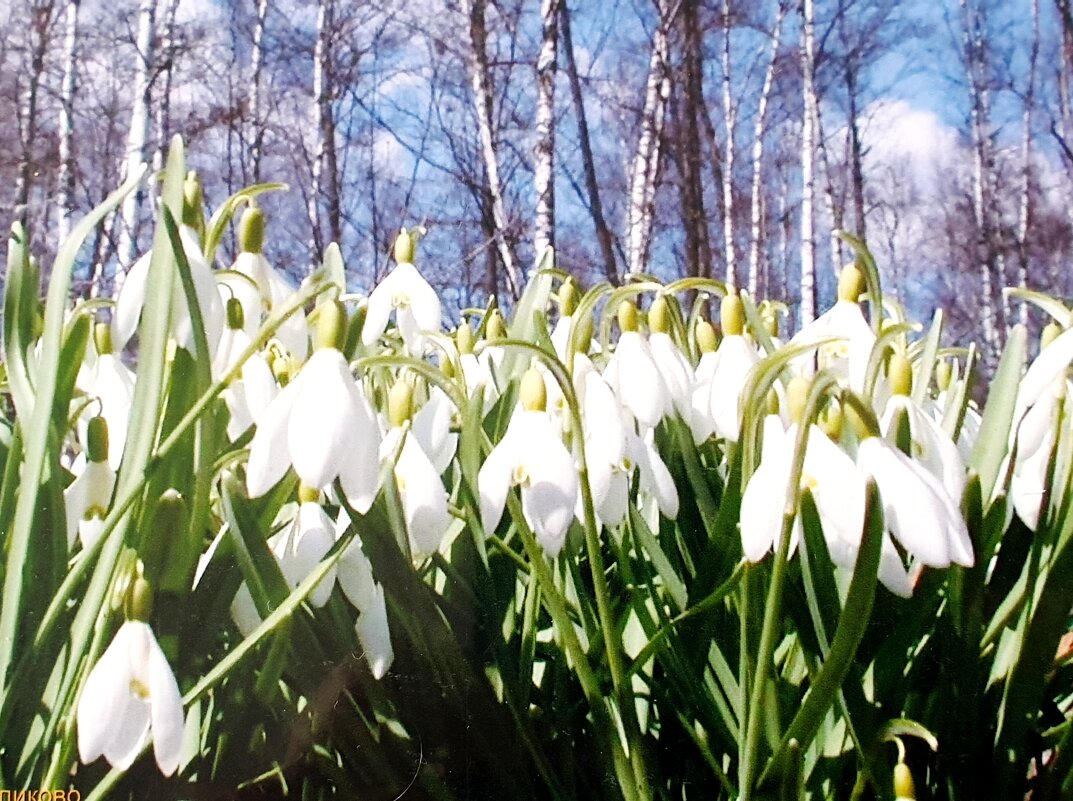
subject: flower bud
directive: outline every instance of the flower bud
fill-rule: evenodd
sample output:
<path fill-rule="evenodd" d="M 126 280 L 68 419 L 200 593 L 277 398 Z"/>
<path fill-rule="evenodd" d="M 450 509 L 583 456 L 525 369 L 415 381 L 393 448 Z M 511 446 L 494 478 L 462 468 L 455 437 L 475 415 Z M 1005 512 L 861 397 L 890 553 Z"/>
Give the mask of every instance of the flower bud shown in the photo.
<path fill-rule="evenodd" d="M 182 222 L 186 225 L 199 233 L 203 231 L 204 226 L 203 203 L 203 194 L 200 179 L 195 171 L 189 171 L 186 176 L 183 187 L 183 199 Z"/>
<path fill-rule="evenodd" d="M 238 232 L 238 239 L 241 252 L 258 254 L 262 252 L 264 239 L 265 227 L 264 214 L 260 208 L 250 205 L 244 212 L 240 220 Z"/>
<path fill-rule="evenodd" d="M 789 383 L 786 390 L 787 404 L 790 418 L 793 422 L 801 423 L 807 401 L 810 386 L 810 382 L 806 379 L 800 376 L 795 376 Z"/>
<path fill-rule="evenodd" d="M 457 349 L 460 355 L 472 354 L 474 345 L 474 336 L 472 328 L 468 321 L 463 320 L 456 330 L 455 337 Z"/>
<path fill-rule="evenodd" d="M 668 301 L 665 297 L 660 296 L 654 299 L 649 310 L 648 317 L 649 330 L 653 333 L 669 333 L 670 329 L 670 317 Z"/>
<path fill-rule="evenodd" d="M 767 392 L 766 399 L 765 398 L 767 414 L 778 415 L 780 410 L 780 401 L 778 393 L 773 388 Z"/>
<path fill-rule="evenodd" d="M 572 277 L 569 277 L 560 284 L 559 295 L 560 313 L 564 316 L 570 316 L 576 311 L 578 304 L 578 288 L 576 280 Z"/>
<path fill-rule="evenodd" d="M 820 427 L 829 438 L 837 442 L 841 435 L 843 420 L 842 409 L 840 405 L 833 403 L 829 403 L 821 413 L 818 420 Z"/>
<path fill-rule="evenodd" d="M 861 271 L 854 262 L 846 265 L 842 270 L 839 278 L 838 287 L 838 300 L 857 303 L 863 290 L 864 277 Z"/>
<path fill-rule="evenodd" d="M 1062 328 L 1058 323 L 1051 321 L 1045 326 L 1041 332 L 1040 341 L 1040 346 L 1041 350 L 1047 347 L 1056 337 L 1062 333 Z"/>
<path fill-rule="evenodd" d="M 624 300 L 619 306 L 617 312 L 617 317 L 621 333 L 638 331 L 638 311 L 636 306 L 631 300 Z"/>
<path fill-rule="evenodd" d="M 241 303 L 237 298 L 231 297 L 226 304 L 226 316 L 228 328 L 235 330 L 241 330 L 244 326 L 244 311 Z"/>
<path fill-rule="evenodd" d="M 850 425 L 861 442 L 870 437 L 875 436 L 874 432 L 870 431 L 868 426 L 862 418 L 856 408 L 850 402 L 843 405 L 843 415 L 844 425 Z"/>
<path fill-rule="evenodd" d="M 574 352 L 577 353 L 587 354 L 591 348 L 593 331 L 593 322 L 591 314 L 586 314 L 575 322 L 574 337 Z"/>
<path fill-rule="evenodd" d="M 347 317 L 342 303 L 337 300 L 324 302 L 318 307 L 317 336 L 316 349 L 327 348 L 340 349 L 346 330 Z"/>
<path fill-rule="evenodd" d="M 951 364 L 944 359 L 938 362 L 935 369 L 936 385 L 940 391 L 944 391 L 948 389 L 952 381 L 953 373 Z"/>
<path fill-rule="evenodd" d="M 720 307 L 720 322 L 724 336 L 737 336 L 743 334 L 745 320 L 744 307 L 739 296 L 735 293 L 729 293 L 723 297 Z"/>
<path fill-rule="evenodd" d="M 888 378 L 892 394 L 906 396 L 910 395 L 912 387 L 912 367 L 908 358 L 900 352 L 893 352 L 890 357 L 888 368 Z"/>
<path fill-rule="evenodd" d="M 398 235 L 394 243 L 393 252 L 394 258 L 397 263 L 413 263 L 415 254 L 416 244 L 415 238 L 407 229 L 403 228 Z"/>
<path fill-rule="evenodd" d="M 291 376 L 291 360 L 284 354 L 277 354 L 271 360 L 270 367 L 274 377 L 281 386 L 285 386 L 289 383 Z"/>
<path fill-rule="evenodd" d="M 526 371 L 521 380 L 519 392 L 519 396 L 522 407 L 527 411 L 546 411 L 547 392 L 543 377 L 539 371 L 531 367 Z"/>
<path fill-rule="evenodd" d="M 485 332 L 485 338 L 489 341 L 495 341 L 506 337 L 506 326 L 502 315 L 499 309 L 493 309 L 488 316 Z"/>
<path fill-rule="evenodd" d="M 388 418 L 391 426 L 396 427 L 401 426 L 411 419 L 413 412 L 413 388 L 407 380 L 399 378 L 390 389 L 388 399 Z"/>
<path fill-rule="evenodd" d="M 108 323 L 98 322 L 94 325 L 93 338 L 98 355 L 108 355 L 113 353 L 113 348 L 111 327 Z"/>
<path fill-rule="evenodd" d="M 104 417 L 99 415 L 90 419 L 87 426 L 87 442 L 86 453 L 88 462 L 99 463 L 107 461 L 109 450 L 109 438 L 107 422 Z"/>
<path fill-rule="evenodd" d="M 139 576 L 131 585 L 127 598 L 125 613 L 128 620 L 149 622 L 152 615 L 152 607 L 153 595 L 151 587 L 147 580 Z"/>
<path fill-rule="evenodd" d="M 707 320 L 699 319 L 696 324 L 694 331 L 696 344 L 697 348 L 700 353 L 707 353 L 714 352 L 717 348 L 718 343 L 716 333 L 711 323 Z"/>
<path fill-rule="evenodd" d="M 893 775 L 894 793 L 896 797 L 896 801 L 915 801 L 916 797 L 914 783 L 910 769 L 904 762 L 898 762 L 894 768 Z"/>

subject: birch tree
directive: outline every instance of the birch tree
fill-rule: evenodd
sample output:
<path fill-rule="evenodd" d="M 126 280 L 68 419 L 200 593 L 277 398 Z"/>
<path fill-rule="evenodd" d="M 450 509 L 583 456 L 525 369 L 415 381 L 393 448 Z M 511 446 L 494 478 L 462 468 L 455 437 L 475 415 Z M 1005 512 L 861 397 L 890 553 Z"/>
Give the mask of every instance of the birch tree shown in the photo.
<path fill-rule="evenodd" d="M 725 258 L 726 262 L 726 283 L 729 289 L 737 287 L 736 268 L 736 255 L 733 204 L 734 200 L 733 182 L 735 155 L 735 131 L 737 115 L 737 104 L 733 98 L 731 68 L 731 12 L 729 0 L 723 0 L 722 5 L 723 26 L 722 49 L 722 99 L 725 140 L 723 152 L 724 158 L 722 192 Z"/>
<path fill-rule="evenodd" d="M 1032 159 L 1033 155 L 1032 138 L 1036 83 L 1036 76 L 1040 42 L 1040 17 L 1039 0 L 1032 0 L 1031 7 L 1032 29 L 1029 53 L 1027 82 L 1022 119 L 1021 162 L 1021 181 L 1016 242 L 1018 259 L 1017 286 L 1026 289 L 1028 282 L 1028 269 L 1029 265 L 1028 238 L 1031 221 L 1032 199 Z M 1021 303 L 1019 313 L 1019 322 L 1025 326 L 1028 321 L 1028 304 Z"/>
<path fill-rule="evenodd" d="M 536 142 L 534 149 L 534 185 L 536 196 L 536 209 L 534 229 L 534 256 L 538 265 L 546 249 L 555 245 L 555 199 L 554 195 L 555 141 L 555 118 L 554 95 L 557 64 L 558 25 L 560 0 L 541 0 L 542 33 L 540 50 L 537 62 L 537 96 L 535 120 Z"/>
<path fill-rule="evenodd" d="M 70 233 L 75 203 L 74 196 L 75 190 L 74 119 L 73 113 L 77 83 L 77 52 L 79 0 L 67 0 L 64 17 L 63 60 L 62 84 L 60 90 L 57 195 L 57 238 L 60 245 Z"/>
<path fill-rule="evenodd" d="M 264 39 L 268 6 L 268 0 L 258 0 L 251 50 L 251 61 L 249 85 L 249 120 L 247 126 L 246 139 L 249 149 L 252 179 L 253 183 L 261 183 L 261 166 L 264 131 L 262 89 L 262 75 L 264 67 Z"/>
<path fill-rule="evenodd" d="M 326 245 L 320 228 L 322 196 L 327 206 L 328 241 L 342 243 L 342 219 L 334 119 L 331 59 L 331 38 L 334 22 L 334 0 L 318 0 L 317 29 L 313 60 L 313 115 L 316 121 L 312 151 L 311 181 L 307 209 L 312 231 L 310 246 L 312 264 L 317 264 Z"/>
<path fill-rule="evenodd" d="M 53 2 L 35 2 L 30 3 L 30 60 L 25 90 L 22 95 L 17 112 L 21 139 L 21 146 L 15 196 L 16 216 L 25 223 L 30 199 L 32 180 L 36 171 L 39 122 L 39 95 L 45 70 L 45 58 L 49 44 L 49 33 L 53 16 Z"/>
<path fill-rule="evenodd" d="M 799 324 L 805 325 L 813 321 L 816 315 L 817 299 L 815 271 L 814 204 L 815 127 L 817 102 L 814 76 L 815 70 L 814 0 L 803 0 L 801 7 L 802 25 L 800 56 L 803 77 L 802 84 L 803 98 L 802 113 L 801 160 L 802 188 L 801 205 L 800 282 L 800 307 Z"/>
<path fill-rule="evenodd" d="M 167 0 L 157 39 L 159 43 L 158 52 L 160 64 L 159 71 L 159 90 L 155 110 L 156 147 L 154 157 L 154 169 L 160 169 L 163 165 L 166 151 L 171 134 L 171 96 L 175 63 L 179 50 L 176 39 L 176 17 L 179 0 Z"/>

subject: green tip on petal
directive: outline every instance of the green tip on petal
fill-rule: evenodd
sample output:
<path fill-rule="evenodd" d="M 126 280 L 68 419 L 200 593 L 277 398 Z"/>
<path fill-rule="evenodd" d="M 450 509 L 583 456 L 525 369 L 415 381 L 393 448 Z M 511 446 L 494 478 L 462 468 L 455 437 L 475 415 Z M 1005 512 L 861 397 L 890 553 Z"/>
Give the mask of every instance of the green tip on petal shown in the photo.
<path fill-rule="evenodd" d="M 413 387 L 406 379 L 398 379 L 389 391 L 388 404 L 388 416 L 390 424 L 395 427 L 401 426 L 412 418 L 413 410 Z"/>
<path fill-rule="evenodd" d="M 320 492 L 317 488 L 301 483 L 298 488 L 297 495 L 299 503 L 317 503 L 320 499 Z"/>
<path fill-rule="evenodd" d="M 519 391 L 520 402 L 526 411 L 546 411 L 547 393 L 543 377 L 536 368 L 529 368 L 522 378 Z"/>
<path fill-rule="evenodd" d="M 127 620 L 149 622 L 152 616 L 153 598 L 152 588 L 146 579 L 139 577 L 133 581 L 127 598 L 126 611 Z"/>
<path fill-rule="evenodd" d="M 258 207 L 251 205 L 244 212 L 240 220 L 238 235 L 240 250 L 244 252 L 258 254 L 262 252 L 265 232 L 265 221 L 263 211 Z"/>
<path fill-rule="evenodd" d="M 393 254 L 394 258 L 397 263 L 413 263 L 415 255 L 416 245 L 416 241 L 412 233 L 403 227 L 396 238 L 393 248 Z"/>
<path fill-rule="evenodd" d="M 900 352 L 893 352 L 888 365 L 888 378 L 892 393 L 896 395 L 909 396 L 912 390 L 912 366 L 908 358 Z"/>
<path fill-rule="evenodd" d="M 341 302 L 333 299 L 322 304 L 318 308 L 317 335 L 317 349 L 330 348 L 340 349 L 347 329 L 347 319 L 345 310 Z"/>
<path fill-rule="evenodd" d="M 98 415 L 90 419 L 87 426 L 87 442 L 86 453 L 89 462 L 100 463 L 107 461 L 109 449 L 109 441 L 108 426 L 104 417 Z"/>
<path fill-rule="evenodd" d="M 856 264 L 851 264 L 846 265 L 842 270 L 839 278 L 838 289 L 838 299 L 857 303 L 863 290 L 864 282 L 864 278 L 863 274 Z"/>
<path fill-rule="evenodd" d="M 579 300 L 578 286 L 576 280 L 572 277 L 568 277 L 560 286 L 558 296 L 560 307 L 560 313 L 564 316 L 568 316 L 573 315 L 577 308 Z"/>
<path fill-rule="evenodd" d="M 717 349 L 718 343 L 718 339 L 714 327 L 709 321 L 701 319 L 697 321 L 694 332 L 697 348 L 700 353 L 708 353 L 713 352 Z"/>
<path fill-rule="evenodd" d="M 226 317 L 228 327 L 233 330 L 241 330 L 244 326 L 244 311 L 241 302 L 236 298 L 233 297 L 227 300 L 226 309 Z"/>
<path fill-rule="evenodd" d="M 94 326 L 93 334 L 94 342 L 98 355 L 108 355 L 113 353 L 113 347 L 111 327 L 108 323 L 102 322 L 97 322 Z"/>
<path fill-rule="evenodd" d="M 1045 348 L 1056 338 L 1062 333 L 1062 327 L 1057 323 L 1053 321 L 1045 326 L 1041 332 L 1040 341 L 1040 346 L 1041 350 Z"/>
<path fill-rule="evenodd" d="M 455 334 L 455 339 L 457 348 L 460 355 L 472 354 L 474 345 L 474 336 L 472 328 L 469 322 L 464 320 L 457 328 Z"/>
<path fill-rule="evenodd" d="M 619 306 L 617 312 L 617 317 L 621 333 L 638 331 L 638 311 L 636 306 L 631 300 L 624 300 Z"/>
<path fill-rule="evenodd" d="M 724 336 L 740 335 L 744 332 L 745 318 L 744 307 L 739 296 L 735 293 L 729 293 L 722 298 L 720 309 L 720 321 Z"/>

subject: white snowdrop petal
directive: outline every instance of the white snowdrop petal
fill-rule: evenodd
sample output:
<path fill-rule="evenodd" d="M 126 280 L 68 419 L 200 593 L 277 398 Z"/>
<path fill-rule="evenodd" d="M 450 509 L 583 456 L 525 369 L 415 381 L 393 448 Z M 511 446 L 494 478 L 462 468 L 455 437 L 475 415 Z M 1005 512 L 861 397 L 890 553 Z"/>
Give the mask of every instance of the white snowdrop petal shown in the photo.
<path fill-rule="evenodd" d="M 375 679 L 381 679 L 390 668 L 394 658 L 390 635 L 384 592 L 381 585 L 376 585 L 373 603 L 362 609 L 355 627 L 360 642 L 365 651 L 365 658 Z"/>
<path fill-rule="evenodd" d="M 257 422 L 257 428 L 251 441 L 249 458 L 246 466 L 247 490 L 250 497 L 260 497 L 273 487 L 286 473 L 291 463 L 288 442 L 288 428 L 295 402 L 300 389 L 301 373 L 295 380 L 282 389 Z"/>
<path fill-rule="evenodd" d="M 182 700 L 176 680 L 166 658 L 152 633 L 148 632 L 149 641 L 148 656 L 148 674 L 150 694 L 152 738 L 157 766 L 166 777 L 172 775 L 178 767 L 181 754 L 184 719 Z"/>
<path fill-rule="evenodd" d="M 138 326 L 145 299 L 145 294 L 151 257 L 147 254 L 139 258 L 127 273 L 118 292 L 112 318 L 112 341 L 116 352 L 121 352 L 133 336 Z"/>
<path fill-rule="evenodd" d="M 288 428 L 288 448 L 295 471 L 305 484 L 318 489 L 324 489 L 338 476 L 351 455 L 354 444 L 350 438 L 356 426 L 358 412 L 354 407 L 353 381 L 343 355 L 333 348 L 324 348 L 313 354 L 299 375 L 301 386 L 294 403 Z"/>

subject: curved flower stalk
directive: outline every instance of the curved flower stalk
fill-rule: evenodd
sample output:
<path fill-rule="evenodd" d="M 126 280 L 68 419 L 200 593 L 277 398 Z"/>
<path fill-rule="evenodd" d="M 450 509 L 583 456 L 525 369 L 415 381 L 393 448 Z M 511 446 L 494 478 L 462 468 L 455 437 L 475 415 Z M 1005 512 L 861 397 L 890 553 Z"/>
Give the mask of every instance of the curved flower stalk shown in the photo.
<path fill-rule="evenodd" d="M 179 229 L 183 250 L 188 262 L 197 300 L 205 327 L 205 335 L 209 350 L 215 351 L 224 327 L 224 309 L 213 272 L 203 254 L 195 232 L 184 224 Z M 112 334 L 115 347 L 121 351 L 131 339 L 139 322 L 146 295 L 151 254 L 147 253 L 134 264 L 127 275 L 117 297 L 112 324 Z M 185 293 L 177 278 L 173 287 L 170 331 L 178 346 L 193 353 L 194 339 L 191 319 Z"/>
<path fill-rule="evenodd" d="M 294 519 L 280 531 L 266 541 L 273 554 L 288 585 L 292 589 L 298 586 L 328 553 L 335 541 L 335 525 L 325 512 L 317 499 L 318 493 L 308 488 L 299 488 L 300 502 Z M 248 586 L 243 581 L 231 604 L 232 619 L 243 636 L 248 636 L 260 625 L 261 619 Z M 330 597 L 335 581 L 334 567 L 317 585 L 309 596 L 309 602 L 316 607 L 323 607 Z"/>
<path fill-rule="evenodd" d="M 76 536 L 81 542 L 83 549 L 91 548 L 103 533 L 104 519 L 110 507 L 117 475 L 108 462 L 109 445 L 108 426 L 104 417 L 98 416 L 91 419 L 87 427 L 87 445 L 84 457 L 76 460 L 72 467 L 75 477 L 64 493 L 68 549 L 73 547 Z"/>
<path fill-rule="evenodd" d="M 283 477 L 291 465 L 304 484 L 323 491 L 338 477 L 350 505 L 362 514 L 370 508 L 379 488 L 378 458 L 380 431 L 368 399 L 355 383 L 346 360 L 334 344 L 344 327 L 345 314 L 337 301 L 322 305 L 318 336 L 321 345 L 296 376 L 274 399 L 257 422 L 247 467 L 247 489 L 252 498 L 262 496 Z"/>
<path fill-rule="evenodd" d="M 136 616 L 122 624 L 111 643 L 91 670 L 79 698 L 76 714 L 79 758 L 87 765 L 103 755 L 114 768 L 121 770 L 129 768 L 151 738 L 157 766 L 166 777 L 172 775 L 179 766 L 184 724 L 183 706 L 176 679 L 148 623 Z"/>
<path fill-rule="evenodd" d="M 574 513 L 579 488 L 574 460 L 563 444 L 546 409 L 547 398 L 543 379 L 537 370 L 531 368 L 522 379 L 519 405 L 515 410 L 504 436 L 488 455 L 478 474 L 482 526 L 489 532 L 497 527 L 502 516 L 508 493 L 513 486 L 520 487 L 523 512 L 526 521 L 549 556 L 555 557 L 561 549 Z"/>
<path fill-rule="evenodd" d="M 248 339 L 253 339 L 264 320 L 265 315 L 294 294 L 296 288 L 266 260 L 262 252 L 265 228 L 264 213 L 256 206 L 249 206 L 240 221 L 238 235 L 240 251 L 231 269 L 240 276 L 226 276 L 221 279 L 221 291 L 226 286 L 231 296 L 241 303 L 244 319 L 241 327 Z M 309 351 L 309 336 L 306 317 L 303 310 L 298 310 L 280 325 L 275 336 L 292 358 L 299 362 L 304 361 Z"/>
<path fill-rule="evenodd" d="M 394 250 L 397 265 L 377 286 L 369 296 L 367 314 L 362 331 L 362 340 L 365 345 L 373 345 L 386 331 L 390 316 L 394 311 L 397 326 L 408 351 L 417 354 L 424 351 L 424 343 L 420 335 L 422 331 L 439 331 L 442 317 L 441 305 L 438 295 L 428 282 L 423 278 L 412 263 L 416 244 L 415 234 L 403 229 L 396 240 Z"/>
<path fill-rule="evenodd" d="M 134 392 L 135 374 L 113 352 L 110 325 L 99 323 L 94 326 L 94 345 L 97 357 L 88 363 L 83 363 L 76 380 L 76 387 L 86 395 L 98 402 L 100 415 L 107 423 L 109 433 L 107 459 L 112 470 L 117 471 L 121 463 L 128 429 Z M 87 433 L 86 428 L 90 418 L 88 414 L 79 419 L 79 434 L 85 440 Z"/>
<path fill-rule="evenodd" d="M 382 585 L 375 581 L 371 565 L 362 548 L 360 540 L 355 537 L 337 562 L 337 578 L 341 589 L 351 604 L 357 608 L 359 616 L 355 624 L 355 632 L 364 650 L 364 656 L 374 677 L 380 679 L 386 674 L 394 660 L 394 655 L 387 615 L 386 601 Z M 349 516 L 342 510 L 336 522 L 336 536 L 341 538 L 351 524 Z"/>
<path fill-rule="evenodd" d="M 713 434 L 725 440 L 736 442 L 740 435 L 741 413 L 741 393 L 745 386 L 748 375 L 761 359 L 755 347 L 744 335 L 744 312 L 740 298 L 735 295 L 726 295 L 721 303 L 721 325 L 724 335 L 716 350 L 714 341 L 715 337 L 711 325 L 705 321 L 698 325 L 697 336 L 703 352 L 696 372 L 696 385 L 693 391 L 690 422 L 695 442 L 701 443 Z"/>

